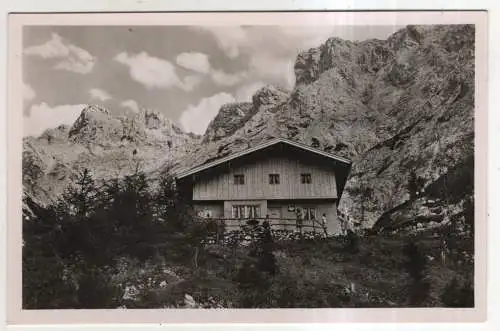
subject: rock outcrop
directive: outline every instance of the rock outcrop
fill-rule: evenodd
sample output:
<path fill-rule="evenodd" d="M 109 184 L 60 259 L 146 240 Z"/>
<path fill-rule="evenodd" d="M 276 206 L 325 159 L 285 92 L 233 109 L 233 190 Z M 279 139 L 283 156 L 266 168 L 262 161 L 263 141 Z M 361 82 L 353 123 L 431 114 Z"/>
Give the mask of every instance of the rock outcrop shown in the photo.
<path fill-rule="evenodd" d="M 443 191 L 456 196 L 453 202 L 443 196 L 436 196 L 434 188 L 448 178 L 447 188 L 464 179 L 450 174 L 458 169 L 473 174 L 474 136 L 474 25 L 436 25 L 432 26 L 408 26 L 384 40 L 349 41 L 331 37 L 322 45 L 299 53 L 294 67 L 296 82 L 292 92 L 269 86 L 256 91 L 251 102 L 224 105 L 210 124 L 202 138 L 185 133 L 159 114 L 143 111 L 126 119 L 112 117 L 104 110 L 89 106 L 70 129 L 62 127 L 47 132 L 39 138 L 25 140 L 23 159 L 25 170 L 25 185 L 32 196 L 42 195 L 53 196 L 51 183 L 65 180 L 84 164 L 106 173 L 130 166 L 132 151 L 138 149 L 137 159 L 147 160 L 151 171 L 173 164 L 175 170 L 182 170 L 244 149 L 276 136 L 292 139 L 353 160 L 353 168 L 340 203 L 340 210 L 369 227 L 375 224 L 380 229 L 406 224 L 404 220 L 422 219 L 422 215 L 437 215 L 429 218 L 436 222 L 460 214 L 464 201 L 472 197 L 471 178 L 465 179 L 466 188 L 458 193 L 448 188 Z M 420 187 L 416 193 L 410 181 L 417 177 Z"/>
<path fill-rule="evenodd" d="M 369 227 L 383 217 L 386 221 L 391 210 L 400 205 L 409 206 L 415 199 L 409 189 L 409 180 L 411 172 L 420 178 L 424 189 L 442 178 L 454 167 L 464 165 L 473 153 L 474 128 L 473 124 L 474 104 L 474 27 L 470 25 L 446 26 L 409 26 L 397 32 L 386 40 L 370 40 L 355 42 L 331 38 L 318 47 L 300 53 L 295 64 L 296 85 L 289 95 L 268 99 L 264 106 L 255 101 L 260 99 L 259 92 L 254 96 L 251 116 L 238 116 L 237 124 L 223 136 L 219 135 L 216 142 L 210 138 L 218 123 L 231 123 L 234 112 L 223 108 L 205 135 L 205 144 L 186 157 L 186 164 L 203 163 L 248 147 L 274 136 L 279 136 L 299 141 L 335 154 L 351 158 L 354 166 L 341 201 L 340 210 Z M 460 210 L 443 202 L 442 213 Z M 471 190 L 462 192 L 461 201 L 473 195 Z"/>
<path fill-rule="evenodd" d="M 97 180 L 119 177 L 131 172 L 139 165 L 148 172 L 153 172 L 165 165 L 175 164 L 179 158 L 187 153 L 199 142 L 201 137 L 186 133 L 158 111 L 142 110 L 130 116 L 114 116 L 106 109 L 96 105 L 90 105 L 83 108 L 81 114 L 71 127 L 65 126 L 47 130 L 38 138 L 30 137 L 23 140 L 23 179 L 24 193 L 35 203 L 45 204 L 56 199 L 83 168 L 89 168 Z"/>

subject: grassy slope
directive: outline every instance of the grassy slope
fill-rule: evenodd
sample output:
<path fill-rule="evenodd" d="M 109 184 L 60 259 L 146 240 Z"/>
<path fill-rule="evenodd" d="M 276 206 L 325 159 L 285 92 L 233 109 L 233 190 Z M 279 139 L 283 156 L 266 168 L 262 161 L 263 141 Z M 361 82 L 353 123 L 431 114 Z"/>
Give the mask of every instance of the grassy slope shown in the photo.
<path fill-rule="evenodd" d="M 302 242 L 294 241 L 277 243 L 275 253 L 280 270 L 279 275 L 269 279 L 273 285 L 269 290 L 273 298 L 261 307 L 330 307 L 380 307 L 407 306 L 408 286 L 411 281 L 403 267 L 405 259 L 402 249 L 409 239 L 404 237 L 378 237 L 361 238 L 360 251 L 355 254 L 346 252 L 341 241 L 337 239 L 328 239 Z M 206 302 L 210 296 L 223 307 L 238 307 L 241 296 L 233 277 L 238 267 L 243 263 L 248 249 L 212 246 L 200 256 L 200 264 L 198 270 L 187 270 L 181 280 L 161 289 L 150 289 L 146 297 L 134 306 L 151 307 L 179 305 L 186 293 L 192 295 L 197 302 Z M 444 288 L 454 276 L 472 276 L 473 265 L 455 264 L 443 265 L 439 258 L 439 239 L 431 237 L 419 238 L 419 245 L 428 257 L 426 274 L 431 285 L 430 295 L 423 306 L 444 306 L 439 299 Z M 290 298 L 288 303 L 279 303 L 283 298 L 283 294 Z M 350 293 L 347 289 L 353 283 L 355 287 L 355 293 Z"/>

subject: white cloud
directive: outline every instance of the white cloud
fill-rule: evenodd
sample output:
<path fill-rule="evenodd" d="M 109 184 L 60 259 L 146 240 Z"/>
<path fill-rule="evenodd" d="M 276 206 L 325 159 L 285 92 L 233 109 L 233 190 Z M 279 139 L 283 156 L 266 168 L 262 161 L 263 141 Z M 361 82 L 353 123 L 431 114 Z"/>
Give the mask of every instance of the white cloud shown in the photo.
<path fill-rule="evenodd" d="M 251 58 L 250 65 L 252 71 L 257 78 L 275 84 L 279 84 L 288 89 L 292 88 L 295 82 L 294 69 L 294 63 L 295 59 L 289 58 L 277 58 L 264 54 L 260 54 Z"/>
<path fill-rule="evenodd" d="M 238 84 L 241 80 L 245 78 L 246 74 L 245 72 L 231 74 L 219 69 L 213 69 L 206 54 L 194 52 L 180 53 L 176 59 L 177 64 L 182 67 L 196 72 L 203 75 L 209 75 L 214 83 L 220 86 L 232 86 Z M 200 76 L 189 76 L 185 78 L 184 85 L 188 91 L 190 86 L 194 83 L 198 84 L 202 81 Z"/>
<path fill-rule="evenodd" d="M 93 88 L 89 90 L 89 94 L 90 94 L 92 98 L 97 99 L 101 101 L 105 101 L 111 99 L 111 95 L 107 92 L 103 90 L 95 88 Z"/>
<path fill-rule="evenodd" d="M 223 86 L 232 86 L 237 84 L 246 77 L 246 72 L 243 72 L 234 74 L 230 74 L 225 72 L 221 70 L 212 70 L 211 75 L 212 80 L 218 85 Z"/>
<path fill-rule="evenodd" d="M 62 124 L 72 125 L 78 117 L 85 105 L 60 105 L 52 108 L 44 102 L 43 103 L 31 106 L 30 115 L 24 118 L 24 126 L 23 130 L 24 136 L 39 136 L 47 129 L 56 127 Z"/>
<path fill-rule="evenodd" d="M 200 81 L 202 80 L 200 76 L 190 75 L 192 76 L 186 76 L 184 79 L 182 88 L 186 91 L 191 91 L 202 82 Z"/>
<path fill-rule="evenodd" d="M 217 114 L 221 106 L 228 103 L 235 102 L 234 97 L 230 94 L 223 92 L 210 97 L 201 99 L 197 105 L 191 105 L 181 114 L 180 121 L 181 124 L 186 131 L 200 134 L 204 133 L 210 122 Z"/>
<path fill-rule="evenodd" d="M 192 52 L 185 52 L 187 53 L 182 53 L 177 56 L 176 61 L 177 64 L 182 67 L 199 73 L 206 74 L 210 72 L 211 66 L 207 55 L 202 53 Z"/>
<path fill-rule="evenodd" d="M 130 55 L 127 53 L 123 52 L 115 56 L 114 60 L 128 67 L 132 78 L 149 88 L 166 89 L 174 87 L 178 87 L 184 90 L 188 91 L 192 90 L 199 80 L 195 82 L 192 76 L 188 76 L 185 80 L 181 80 L 177 75 L 175 66 L 170 62 L 166 60 L 151 56 L 148 53 L 144 52 L 134 55 Z"/>
<path fill-rule="evenodd" d="M 92 71 L 95 63 L 95 59 L 89 52 L 84 49 L 65 42 L 58 34 L 53 33 L 50 40 L 43 44 L 27 47 L 24 51 L 25 54 L 31 56 L 37 56 L 46 59 L 57 59 L 60 61 L 54 65 L 54 69 L 70 71 L 81 74 L 86 74 Z"/>
<path fill-rule="evenodd" d="M 254 82 L 240 87 L 236 92 L 236 100 L 240 102 L 248 102 L 252 101 L 252 98 L 256 91 L 265 86 L 266 84 L 260 81 L 258 82 Z"/>
<path fill-rule="evenodd" d="M 196 30 L 212 34 L 220 49 L 224 51 L 229 58 L 233 59 L 243 54 L 251 59 L 246 77 L 250 81 L 264 81 L 268 84 L 277 84 L 287 88 L 292 88 L 295 82 L 293 64 L 299 52 L 310 48 L 319 46 L 330 37 L 340 33 L 348 33 L 344 31 L 334 31 L 334 27 L 330 25 L 316 26 L 250 26 L 243 27 L 239 26 L 221 27 L 208 26 L 192 28 Z M 213 82 L 225 82 L 221 79 L 217 80 L 217 75 Z M 238 80 L 235 75 L 234 81 Z"/>
<path fill-rule="evenodd" d="M 130 100 L 123 101 L 121 104 L 121 106 L 128 108 L 129 108 L 135 112 L 138 112 L 139 110 L 139 106 L 135 100 L 134 100 L 128 99 Z"/>
<path fill-rule="evenodd" d="M 23 86 L 23 100 L 28 101 L 29 101 L 35 98 L 36 97 L 36 93 L 33 89 L 29 84 L 24 83 Z"/>

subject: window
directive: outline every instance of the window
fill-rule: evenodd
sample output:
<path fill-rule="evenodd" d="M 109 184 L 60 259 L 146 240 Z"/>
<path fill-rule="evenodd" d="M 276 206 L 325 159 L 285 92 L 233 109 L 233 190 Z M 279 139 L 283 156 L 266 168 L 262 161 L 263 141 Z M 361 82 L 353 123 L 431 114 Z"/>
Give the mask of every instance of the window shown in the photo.
<path fill-rule="evenodd" d="M 232 208 L 232 218 L 236 219 L 259 218 L 260 216 L 260 206 L 258 205 L 233 205 Z"/>
<path fill-rule="evenodd" d="M 280 175 L 278 174 L 269 174 L 269 184 L 280 184 Z"/>
<path fill-rule="evenodd" d="M 304 220 L 308 221 L 309 220 L 315 220 L 316 218 L 316 212 L 315 208 L 303 208 L 303 209 Z"/>
<path fill-rule="evenodd" d="M 301 183 L 304 184 L 310 184 L 312 180 L 311 179 L 311 174 L 306 173 L 302 173 L 304 174 L 301 174 Z"/>
<path fill-rule="evenodd" d="M 234 175 L 234 185 L 244 185 L 244 175 Z"/>

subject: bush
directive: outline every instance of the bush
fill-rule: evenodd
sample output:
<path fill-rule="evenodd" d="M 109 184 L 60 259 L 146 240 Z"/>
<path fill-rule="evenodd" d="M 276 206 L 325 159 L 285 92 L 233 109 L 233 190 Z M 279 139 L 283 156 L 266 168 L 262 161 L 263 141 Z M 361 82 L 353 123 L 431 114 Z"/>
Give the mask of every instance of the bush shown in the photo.
<path fill-rule="evenodd" d="M 150 181 L 143 172 L 136 168 L 136 172 L 120 180 L 110 180 L 101 187 L 97 187 L 89 171 L 85 170 L 79 175 L 74 186 L 68 187 L 62 197 L 55 203 L 45 208 L 37 208 L 34 216 L 23 220 L 23 307 L 35 309 L 54 308 L 112 308 L 120 305 L 122 285 L 112 280 L 117 270 L 117 262 L 120 258 L 137 259 L 142 263 L 164 257 L 186 265 L 191 263 L 194 255 L 195 265 L 201 248 L 201 242 L 207 235 L 207 230 L 204 224 L 193 221 L 188 207 L 181 199 L 169 177 L 165 177 L 156 191 L 150 186 Z"/>
<path fill-rule="evenodd" d="M 348 230 L 347 233 L 346 242 L 346 246 L 345 246 L 348 251 L 352 253 L 358 253 L 359 251 L 359 238 L 357 234 L 351 230 Z"/>
<path fill-rule="evenodd" d="M 474 307 L 474 291 L 472 283 L 468 280 L 461 284 L 456 276 L 445 287 L 441 296 L 441 301 L 445 307 L 453 307 L 457 308 L 462 307 Z"/>
<path fill-rule="evenodd" d="M 240 302 L 241 308 L 252 308 L 270 306 L 268 291 L 269 293 L 271 286 L 274 282 L 274 277 L 279 271 L 274 254 L 273 255 L 274 248 L 272 234 L 268 223 L 264 222 L 263 226 L 259 228 L 258 236 L 253 248 L 251 248 L 248 256 L 237 271 L 234 280 L 238 285 L 241 295 Z"/>
<path fill-rule="evenodd" d="M 412 280 L 411 284 L 409 286 L 409 302 L 410 306 L 421 306 L 428 297 L 430 290 L 430 284 L 425 279 L 426 263 L 427 263 L 425 255 L 415 241 L 412 240 L 402 249 L 406 259 L 404 266 L 409 275 Z"/>

